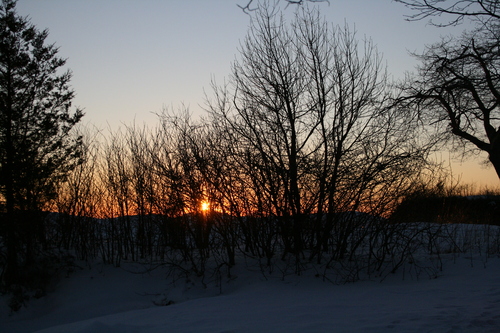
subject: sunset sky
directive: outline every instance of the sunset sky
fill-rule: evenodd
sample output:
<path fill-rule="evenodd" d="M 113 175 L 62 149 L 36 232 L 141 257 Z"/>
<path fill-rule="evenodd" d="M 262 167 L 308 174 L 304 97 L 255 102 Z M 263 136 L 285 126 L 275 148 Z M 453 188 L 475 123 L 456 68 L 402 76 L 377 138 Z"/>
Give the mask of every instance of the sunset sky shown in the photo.
<path fill-rule="evenodd" d="M 55 42 L 60 48 L 60 56 L 68 59 L 66 67 L 73 71 L 72 85 L 77 94 L 73 105 L 83 108 L 86 114 L 85 121 L 103 129 L 115 129 L 122 124 L 143 123 L 154 126 L 156 122 L 156 115 L 164 108 L 179 109 L 186 105 L 195 116 L 203 114 L 205 92 L 210 95 L 210 83 L 213 77 L 219 83 L 229 76 L 231 63 L 238 54 L 239 43 L 245 36 L 250 19 L 236 4 L 245 5 L 246 0 L 22 0 L 18 0 L 18 13 L 29 18 L 40 29 L 49 28 L 49 42 Z M 423 22 L 406 22 L 403 16 L 411 10 L 390 0 L 330 0 L 330 4 L 324 3 L 318 5 L 326 20 L 334 24 L 355 24 L 359 39 L 371 38 L 387 63 L 389 73 L 396 79 L 402 78 L 405 72 L 413 70 L 417 62 L 409 55 L 409 51 L 421 52 L 425 45 L 438 41 L 440 35 L 459 34 L 466 26 L 443 29 L 432 27 Z M 480 165 L 486 158 L 485 154 L 464 163 L 453 163 L 454 176 L 461 176 L 464 182 L 482 185 L 498 185 L 499 181 L 492 167 L 486 168 Z M 439 157 L 445 161 L 450 161 L 449 153 L 444 153 Z M 295 7 L 291 6 L 285 10 L 291 13 Z"/>

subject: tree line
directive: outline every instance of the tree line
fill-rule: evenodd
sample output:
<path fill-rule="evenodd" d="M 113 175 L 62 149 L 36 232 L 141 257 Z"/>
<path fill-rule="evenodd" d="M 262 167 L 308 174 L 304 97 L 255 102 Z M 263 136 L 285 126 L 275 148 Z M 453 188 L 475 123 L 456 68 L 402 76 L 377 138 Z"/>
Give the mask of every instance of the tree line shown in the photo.
<path fill-rule="evenodd" d="M 397 85 L 390 81 L 381 57 L 371 39 L 360 39 L 350 25 L 334 26 L 323 20 L 318 10 L 301 6 L 289 22 L 277 6 L 259 6 L 253 11 L 251 25 L 232 67 L 232 75 L 222 84 L 213 81 L 211 94 L 207 94 L 206 115 L 201 119 L 193 119 L 188 110 L 163 110 L 154 129 L 133 124 L 108 135 L 78 125 L 83 112 L 71 110 L 70 72 L 58 74 L 65 61 L 57 57 L 57 47 L 45 44 L 46 30 L 41 32 L 15 12 L 15 1 L 3 0 L 0 10 L 1 39 L 0 70 L 1 103 L 0 156 L 2 211 L 0 268 L 3 286 L 19 285 L 36 276 L 64 252 L 83 260 L 101 259 L 118 266 L 123 259 L 169 265 L 176 276 L 194 273 L 201 277 L 229 275 L 239 256 L 255 259 L 263 271 L 302 272 L 311 262 L 338 273 L 345 280 L 354 280 L 361 274 L 380 274 L 400 268 L 418 248 L 436 241 L 434 228 L 412 228 L 390 220 L 391 214 L 406 196 L 441 180 L 441 168 L 429 158 L 443 140 L 443 129 L 428 124 L 451 120 L 451 132 L 468 141 L 470 128 L 478 131 L 477 118 L 484 124 L 493 148 L 497 107 L 495 62 L 466 55 L 456 64 L 462 69 L 483 75 L 485 80 L 456 81 L 464 76 L 450 62 L 439 61 L 444 67 L 436 69 L 431 48 L 423 58 L 423 69 L 412 82 Z M 439 95 L 427 84 L 444 84 Z M 495 164 L 495 149 L 489 148 L 490 160 Z M 455 75 L 452 85 L 446 77 Z"/>

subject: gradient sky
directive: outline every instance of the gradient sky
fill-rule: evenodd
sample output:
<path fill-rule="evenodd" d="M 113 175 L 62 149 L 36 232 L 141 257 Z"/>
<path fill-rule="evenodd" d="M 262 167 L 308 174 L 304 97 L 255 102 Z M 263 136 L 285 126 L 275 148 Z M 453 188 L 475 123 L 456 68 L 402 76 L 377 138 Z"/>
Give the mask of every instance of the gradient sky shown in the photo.
<path fill-rule="evenodd" d="M 240 40 L 245 36 L 250 20 L 237 6 L 246 4 L 246 0 L 18 0 L 17 9 L 19 14 L 30 17 L 32 22 L 40 29 L 49 29 L 48 42 L 55 42 L 60 49 L 59 55 L 67 59 L 67 67 L 73 71 L 72 86 L 77 94 L 73 105 L 83 108 L 86 114 L 85 121 L 103 129 L 115 129 L 122 124 L 143 123 L 154 126 L 156 122 L 156 115 L 165 107 L 177 109 L 187 106 L 194 115 L 201 115 L 205 92 L 210 95 L 210 82 L 213 77 L 220 83 L 229 75 L 231 62 L 237 57 Z M 342 25 L 346 22 L 356 27 L 359 39 L 369 36 L 377 46 L 387 64 L 389 72 L 395 78 L 401 78 L 405 71 L 412 71 L 417 62 L 409 55 L 409 51 L 423 51 L 424 45 L 439 41 L 440 35 L 458 34 L 466 27 L 439 29 L 428 25 L 424 22 L 406 22 L 403 15 L 412 13 L 407 8 L 390 0 L 330 0 L 330 4 L 319 4 L 322 13 L 329 22 Z M 481 155 L 473 160 L 461 164 L 453 162 L 454 175 L 461 176 L 465 182 L 474 182 L 480 185 L 498 185 L 498 179 L 492 167 L 485 168 L 479 164 L 486 159 L 486 155 Z M 448 161 L 451 157 L 444 152 L 441 159 Z M 291 13 L 295 6 L 290 6 L 286 10 Z"/>

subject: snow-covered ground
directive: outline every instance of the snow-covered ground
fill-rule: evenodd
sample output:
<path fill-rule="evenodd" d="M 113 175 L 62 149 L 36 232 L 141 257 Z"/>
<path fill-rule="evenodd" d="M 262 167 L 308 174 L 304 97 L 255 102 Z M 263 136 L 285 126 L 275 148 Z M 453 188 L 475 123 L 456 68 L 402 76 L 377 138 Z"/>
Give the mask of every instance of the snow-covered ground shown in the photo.
<path fill-rule="evenodd" d="M 283 281 L 280 275 L 264 278 L 260 271 L 249 269 L 241 265 L 234 270 L 233 279 L 224 279 L 221 285 L 210 284 L 205 288 L 200 284 L 179 279 L 174 284 L 164 267 L 148 273 L 130 273 L 143 270 L 145 266 L 126 264 L 121 268 L 99 265 L 79 269 L 66 278 L 62 278 L 46 297 L 30 301 L 28 306 L 13 314 L 9 314 L 5 298 L 1 299 L 0 332 L 204 332 L 500 332 L 500 258 L 450 256 L 444 258 L 444 268 L 436 279 L 422 274 L 418 279 L 414 276 L 398 274 L 388 276 L 382 282 L 376 279 L 347 284 L 335 285 L 315 276 L 314 271 L 305 271 L 302 276 L 288 275 Z"/>

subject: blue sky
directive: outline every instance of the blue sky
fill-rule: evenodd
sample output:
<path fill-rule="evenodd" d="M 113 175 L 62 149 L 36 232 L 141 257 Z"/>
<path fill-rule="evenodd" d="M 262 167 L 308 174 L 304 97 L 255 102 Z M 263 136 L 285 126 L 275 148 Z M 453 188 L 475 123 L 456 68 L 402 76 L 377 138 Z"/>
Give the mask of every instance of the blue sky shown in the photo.
<path fill-rule="evenodd" d="M 49 28 L 49 42 L 55 42 L 60 48 L 59 56 L 68 58 L 67 65 L 73 72 L 72 86 L 76 92 L 74 105 L 83 108 L 86 114 L 85 121 L 93 124 L 102 129 L 116 129 L 120 124 L 145 123 L 154 126 L 157 114 L 165 107 L 176 109 L 187 106 L 194 115 L 201 115 L 205 91 L 210 95 L 210 82 L 213 77 L 220 83 L 230 74 L 231 62 L 237 57 L 239 44 L 246 34 L 250 19 L 236 4 L 246 4 L 244 0 L 18 0 L 17 10 L 19 14 L 30 17 L 32 22 L 40 29 Z M 409 51 L 423 51 L 424 45 L 438 41 L 440 35 L 459 34 L 465 27 L 439 29 L 428 25 L 424 22 L 406 22 L 403 16 L 411 12 L 405 7 L 390 0 L 330 0 L 330 5 L 323 3 L 318 5 L 326 20 L 334 24 L 343 24 L 355 25 L 359 39 L 369 36 L 377 46 L 387 64 L 389 72 L 396 78 L 401 78 L 405 71 L 412 71 L 417 62 L 409 55 Z M 471 161 L 462 166 L 455 164 L 454 170 L 456 174 L 464 173 L 464 179 L 484 184 L 495 183 L 499 182 L 492 168 L 481 168 L 476 161 Z M 295 6 L 290 6 L 286 10 L 292 14 Z M 442 159 L 450 159 L 445 153 Z"/>

